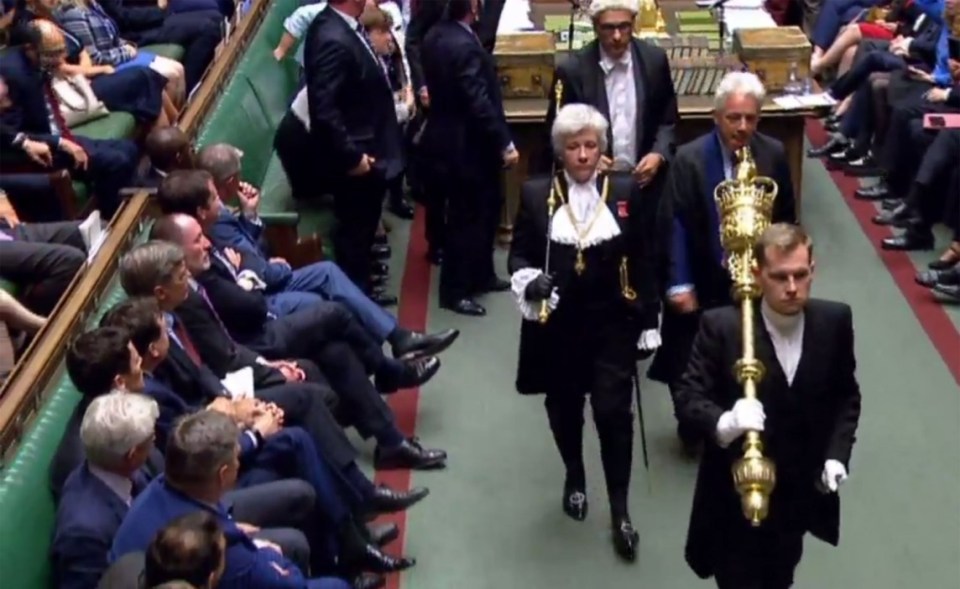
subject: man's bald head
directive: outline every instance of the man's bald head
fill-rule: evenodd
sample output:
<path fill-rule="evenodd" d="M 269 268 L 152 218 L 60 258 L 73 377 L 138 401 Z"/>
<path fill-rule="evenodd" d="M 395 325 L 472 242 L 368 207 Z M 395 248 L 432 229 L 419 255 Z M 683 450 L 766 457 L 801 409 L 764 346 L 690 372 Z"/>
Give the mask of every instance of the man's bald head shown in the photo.
<path fill-rule="evenodd" d="M 49 71 L 57 69 L 63 62 L 66 56 L 66 44 L 64 36 L 58 26 L 46 19 L 35 19 L 26 25 L 23 36 L 23 40 L 29 50 L 28 57 L 32 60 L 42 69 Z"/>
<path fill-rule="evenodd" d="M 183 246 L 184 244 L 185 236 L 192 227 L 198 225 L 197 221 L 192 217 L 188 215 L 180 213 L 175 213 L 160 217 L 154 223 L 150 233 L 150 239 L 166 241 Z"/>
<path fill-rule="evenodd" d="M 197 275 L 209 269 L 210 263 L 209 253 L 211 248 L 211 244 L 204 234 L 201 225 L 194 217 L 180 213 L 175 213 L 162 216 L 156 220 L 151 230 L 150 236 L 152 240 L 158 240 L 170 242 L 182 248 L 186 264 L 191 273 Z"/>
<path fill-rule="evenodd" d="M 192 168 L 193 164 L 190 151 L 191 143 L 189 137 L 178 126 L 172 125 L 164 127 L 156 127 L 147 137 L 145 143 L 146 152 L 153 166 L 159 170 L 169 172 L 177 169 Z"/>

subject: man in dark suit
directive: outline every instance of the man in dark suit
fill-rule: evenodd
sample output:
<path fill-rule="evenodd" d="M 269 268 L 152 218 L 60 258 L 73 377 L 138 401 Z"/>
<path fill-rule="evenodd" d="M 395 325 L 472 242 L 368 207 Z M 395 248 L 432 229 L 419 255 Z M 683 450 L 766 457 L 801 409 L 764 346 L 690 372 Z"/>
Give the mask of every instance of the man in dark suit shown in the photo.
<path fill-rule="evenodd" d="M 358 21 L 365 4 L 365 0 L 330 0 L 329 4 L 311 23 L 304 41 L 304 70 L 306 81 L 311 144 L 303 149 L 312 154 L 324 154 L 315 160 L 316 175 L 334 196 L 334 211 L 337 223 L 334 235 L 334 245 L 338 262 L 345 273 L 365 292 L 370 292 L 371 254 L 387 185 L 403 172 L 402 135 L 396 116 L 392 91 L 383 65 L 376 55 L 365 31 Z"/>
<path fill-rule="evenodd" d="M 665 256 L 662 270 L 667 288 L 662 328 L 663 345 L 658 349 L 648 375 L 674 389 L 685 366 L 702 311 L 730 303 L 730 279 L 724 264 L 714 190 L 722 181 L 732 178 L 736 155 L 743 148 L 748 148 L 756 162 L 758 175 L 772 178 L 779 185 L 773 212 L 773 222 L 794 222 L 796 216 L 792 181 L 783 145 L 777 140 L 756 132 L 765 91 L 759 79 L 751 73 L 737 72 L 726 75 L 718 87 L 715 100 L 715 130 L 680 147 L 671 165 L 660 203 L 659 236 Z M 691 452 L 698 439 L 680 426 L 679 436 Z"/>
<path fill-rule="evenodd" d="M 477 0 L 449 0 L 445 20 L 431 28 L 423 44 L 423 65 L 431 102 L 421 147 L 437 178 L 437 183 L 448 195 L 446 235 L 440 281 L 440 305 L 462 315 L 481 316 L 487 312 L 475 299 L 477 295 L 509 289 L 509 283 L 496 277 L 493 262 L 494 241 L 502 203 L 501 168 L 516 164 L 519 159 L 504 116 L 500 86 L 493 58 L 483 47 L 471 27 L 477 16 Z"/>
<path fill-rule="evenodd" d="M 59 102 L 51 87 L 50 72 L 55 71 L 64 60 L 66 52 L 63 35 L 56 25 L 44 20 L 35 20 L 27 25 L 24 34 L 27 44 L 6 50 L 0 60 L 0 74 L 9 89 L 11 106 L 0 111 L 0 124 L 14 134 L 13 148 L 27 139 L 45 143 L 49 147 L 47 167 L 68 169 L 79 178 L 92 182 L 102 216 L 109 220 L 120 204 L 120 190 L 131 184 L 138 162 L 138 148 L 131 140 L 93 139 L 73 135 L 60 113 Z M 31 161 L 18 150 L 3 153 L 6 166 L 20 161 Z"/>
<path fill-rule="evenodd" d="M 814 268 L 812 241 L 799 226 L 783 223 L 769 226 L 754 249 L 758 263 L 757 276 L 763 298 L 753 309 L 756 356 L 767 372 L 758 384 L 757 399 L 746 399 L 731 368 L 742 355 L 741 309 L 731 306 L 705 312 L 689 361 L 675 393 L 679 419 L 708 440 L 700 465 L 687 538 L 686 559 L 692 570 L 703 579 L 714 575 L 719 589 L 786 589 L 792 585 L 794 570 L 801 558 L 803 539 L 806 532 L 834 545 L 839 541 L 839 486 L 846 480 L 861 408 L 861 395 L 855 372 L 854 336 L 851 309 L 845 304 L 809 298 Z M 763 431 L 764 454 L 775 462 L 777 482 L 771 497 L 768 517 L 756 528 L 743 516 L 730 473 L 733 464 L 743 453 L 735 441 L 748 431 Z"/>
<path fill-rule="evenodd" d="M 416 440 L 405 438 L 398 428 L 391 410 L 368 380 L 366 367 L 378 364 L 378 382 L 385 391 L 392 391 L 397 386 L 421 385 L 432 372 L 417 371 L 427 366 L 422 363 L 407 365 L 383 356 L 378 347 L 370 343 L 358 326 L 344 318 L 342 308 L 336 305 L 329 312 L 305 310 L 284 319 L 267 320 L 269 330 L 252 321 L 253 332 L 263 332 L 253 337 L 253 345 L 269 357 L 277 357 L 276 349 L 295 350 L 315 358 L 328 377 L 339 398 L 343 416 L 366 438 L 371 437 L 377 440 L 376 463 L 379 468 L 401 467 L 427 469 L 443 466 L 446 454 L 439 450 L 424 450 Z M 240 317 L 249 324 L 253 313 L 266 317 L 261 294 L 255 291 L 248 292 L 222 274 L 213 272 L 209 245 L 196 219 L 180 214 L 161 218 L 155 225 L 152 235 L 169 240 L 183 248 L 187 266 L 200 283 L 196 285 L 192 304 L 190 296 L 177 308 L 192 307 L 184 312 L 196 322 L 202 312 L 207 318 L 203 333 L 194 341 L 210 343 L 211 334 L 219 333 L 219 340 L 230 340 L 229 325 L 237 326 L 238 320 L 225 317 L 221 324 L 219 310 L 227 308 L 231 316 Z M 291 332 L 291 326 L 299 326 L 300 336 Z M 366 351 L 359 354 L 353 350 L 358 347 Z"/>
<path fill-rule="evenodd" d="M 675 126 L 678 119 L 677 102 L 665 51 L 633 36 L 637 2 L 593 2 L 590 9 L 597 39 L 572 55 L 557 67 L 554 84 L 562 84 L 561 104 L 586 103 L 598 109 L 609 121 L 607 152 L 602 160 L 605 168 L 632 172 L 647 197 L 656 199 L 663 184 L 667 165 L 675 153 Z M 551 92 L 547 120 L 549 129 L 556 114 L 555 92 Z"/>

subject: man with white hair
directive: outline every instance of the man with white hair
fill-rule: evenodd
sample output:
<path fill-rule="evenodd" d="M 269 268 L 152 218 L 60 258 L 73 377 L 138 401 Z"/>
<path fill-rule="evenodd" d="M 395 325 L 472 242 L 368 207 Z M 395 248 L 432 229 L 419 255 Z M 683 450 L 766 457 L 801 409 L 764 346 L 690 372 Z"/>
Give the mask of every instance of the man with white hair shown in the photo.
<path fill-rule="evenodd" d="M 606 144 L 608 123 L 601 113 L 590 105 L 572 104 L 562 107 L 552 125 L 552 143 L 563 168 L 557 176 L 532 178 L 524 183 L 508 262 L 514 294 L 523 316 L 516 387 L 521 394 L 544 394 L 550 428 L 566 470 L 561 507 L 568 516 L 580 522 L 587 517 L 586 477 L 582 453 L 585 397 L 588 393 L 597 430 L 610 508 L 612 536 L 615 552 L 628 562 L 636 559 L 639 537 L 629 517 L 628 502 L 633 443 L 632 378 L 636 372 L 637 350 L 655 349 L 660 297 L 655 274 L 656 201 L 640 198 L 640 187 L 627 175 L 598 172 Z M 553 198 L 560 202 L 555 211 L 548 203 Z"/>
<path fill-rule="evenodd" d="M 770 177 L 777 183 L 779 191 L 774 203 L 773 222 L 795 222 L 795 205 L 792 181 L 783 143 L 757 131 L 766 89 L 754 73 L 734 72 L 726 75 L 717 88 L 714 106 L 715 130 L 679 147 L 672 164 L 660 203 L 660 224 L 661 247 L 665 253 L 666 302 L 662 328 L 663 343 L 651 366 L 649 376 L 668 385 L 674 398 L 677 381 L 685 369 L 702 311 L 731 303 L 729 275 L 724 263 L 714 191 L 718 184 L 731 178 L 738 159 L 748 153 L 755 159 L 758 175 Z M 681 427 L 678 432 L 688 451 L 694 451 L 698 441 L 697 435 Z"/>
<path fill-rule="evenodd" d="M 594 0 L 589 8 L 597 38 L 557 66 L 553 84 L 562 84 L 561 105 L 551 103 L 547 117 L 549 125 L 560 106 L 572 103 L 591 104 L 611 122 L 607 132 L 607 146 L 601 159 L 601 166 L 615 170 L 632 173 L 641 188 L 655 196 L 661 190 L 667 165 L 675 153 L 675 126 L 678 119 L 677 101 L 666 54 L 662 49 L 632 36 L 638 11 L 638 0 Z"/>

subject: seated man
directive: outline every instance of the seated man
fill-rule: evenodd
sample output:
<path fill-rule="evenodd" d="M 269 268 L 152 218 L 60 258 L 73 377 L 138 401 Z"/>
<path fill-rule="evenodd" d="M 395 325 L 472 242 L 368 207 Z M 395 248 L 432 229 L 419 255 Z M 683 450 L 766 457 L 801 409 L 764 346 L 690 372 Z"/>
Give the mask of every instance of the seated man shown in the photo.
<path fill-rule="evenodd" d="M 122 139 L 91 139 L 74 135 L 66 124 L 60 110 L 59 101 L 52 89 L 50 76 L 63 62 L 66 52 L 63 34 L 55 24 L 45 20 L 35 20 L 28 24 L 25 33 L 26 45 L 7 49 L 0 58 L 0 76 L 9 88 L 10 106 L 0 111 L 0 121 L 7 134 L 13 133 L 14 138 L 9 147 L 1 144 L 5 167 L 21 162 L 29 163 L 38 157 L 46 168 L 68 168 L 79 178 L 92 182 L 101 214 L 104 219 L 110 219 L 121 203 L 120 190 L 131 183 L 136 170 L 139 155 L 136 143 Z M 20 151 L 27 140 L 33 142 L 29 148 L 24 148 L 25 154 Z"/>
<path fill-rule="evenodd" d="M 145 150 L 149 160 L 150 166 L 149 170 L 143 175 L 142 180 L 145 187 L 158 189 L 162 181 L 170 172 L 180 169 L 193 169 L 193 147 L 189 138 L 178 126 L 157 127 L 146 137 Z"/>
<path fill-rule="evenodd" d="M 95 216 L 82 223 L 74 222 L 40 223 L 36 224 L 19 223 L 13 226 L 0 219 L 0 276 L 22 287 L 30 287 L 24 301 L 25 305 L 39 315 L 50 315 L 71 282 L 87 260 L 87 251 L 100 232 L 100 216 Z"/>
<path fill-rule="evenodd" d="M 236 149 L 223 143 L 203 148 L 197 158 L 197 165 L 209 173 L 185 172 L 174 174 L 162 185 L 157 197 L 161 209 L 165 214 L 180 213 L 195 217 L 202 225 L 205 233 L 215 246 L 214 256 L 229 263 L 227 249 L 234 248 L 239 254 L 240 266 L 255 273 L 263 282 L 271 313 L 281 318 L 320 300 L 336 301 L 344 304 L 378 342 L 390 341 L 395 357 L 409 357 L 437 354 L 452 344 L 460 333 L 453 328 L 431 336 L 400 328 L 397 320 L 364 294 L 342 271 L 334 262 L 324 261 L 294 270 L 284 260 L 266 256 L 260 246 L 263 225 L 257 214 L 260 195 L 255 189 L 239 182 L 240 160 Z M 235 215 L 226 208 L 223 199 L 240 204 L 241 214 Z M 238 272 L 242 268 L 228 263 L 227 267 L 232 267 Z"/>
<path fill-rule="evenodd" d="M 212 514 L 223 528 L 227 543 L 226 563 L 219 585 L 220 589 L 238 589 L 252 587 L 260 589 L 284 589 L 293 587 L 311 589 L 349 589 L 350 585 L 344 580 L 331 577 L 308 579 L 296 565 L 271 546 L 259 547 L 237 523 L 222 503 L 223 496 L 236 482 L 239 465 L 238 428 L 228 416 L 212 411 L 202 411 L 181 419 L 171 433 L 167 449 L 164 474 L 155 479 L 136 499 L 115 537 L 111 553 L 114 559 L 130 552 L 145 551 L 158 531 L 175 519 L 192 512 L 202 511 Z"/>
<path fill-rule="evenodd" d="M 315 359 L 328 377 L 348 423 L 355 425 L 364 438 L 374 437 L 378 443 L 378 466 L 426 469 L 442 466 L 446 456 L 442 451 L 424 450 L 415 439 L 407 440 L 398 428 L 392 411 L 369 381 L 361 357 L 363 353 L 354 353 L 354 346 L 322 323 L 313 322 L 313 314 L 309 310 L 296 314 L 293 318 L 301 318 L 305 326 L 324 340 L 315 346 L 306 346 L 301 350 Z M 212 303 L 200 285 L 191 280 L 191 295 L 176 309 L 198 347 L 201 357 L 212 366 L 218 362 L 216 350 L 231 347 L 244 348 L 232 342 Z M 192 274 L 201 278 L 210 270 L 209 243 L 203 234 L 199 224 L 193 217 L 178 214 L 161 217 L 152 228 L 151 237 L 164 239 L 182 247 L 187 266 Z M 391 388 L 383 384 L 388 379 L 381 369 L 379 380 L 385 391 Z M 375 355 L 380 352 L 377 346 L 363 346 Z M 398 365 L 398 360 L 383 358 L 384 363 Z M 425 382 L 425 375 L 407 383 Z"/>
<path fill-rule="evenodd" d="M 144 580 L 148 588 L 175 581 L 183 581 L 197 589 L 213 589 L 217 587 L 226 565 L 226 540 L 222 528 L 216 518 L 209 512 L 199 511 L 175 519 L 157 533 L 146 550 Z"/>
<path fill-rule="evenodd" d="M 153 448 L 155 422 L 158 415 L 157 403 L 148 397 L 137 394 L 114 393 L 97 397 L 89 404 L 80 427 L 80 437 L 86 459 L 67 479 L 57 513 L 51 556 L 58 587 L 65 589 L 93 589 L 108 565 L 108 553 L 115 534 L 128 510 L 132 498 L 145 487 L 150 478 L 143 468 Z"/>

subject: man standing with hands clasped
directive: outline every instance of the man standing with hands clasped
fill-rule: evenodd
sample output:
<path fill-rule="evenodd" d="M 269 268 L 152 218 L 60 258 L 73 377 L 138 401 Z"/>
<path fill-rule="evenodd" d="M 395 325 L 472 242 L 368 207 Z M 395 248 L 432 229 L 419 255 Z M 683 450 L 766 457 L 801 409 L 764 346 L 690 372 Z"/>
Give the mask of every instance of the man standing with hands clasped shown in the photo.
<path fill-rule="evenodd" d="M 741 310 L 729 305 L 704 312 L 686 370 L 679 383 L 676 400 L 680 421 L 708 439 L 700 465 L 687 538 L 686 561 L 700 578 L 715 577 L 719 589 L 785 589 L 792 586 L 795 567 L 800 562 L 806 531 L 835 546 L 839 540 L 839 487 L 846 479 L 860 414 L 861 396 L 855 373 L 854 337 L 851 310 L 846 304 L 809 298 L 814 269 L 812 239 L 798 226 L 781 223 L 769 226 L 755 247 L 762 298 L 753 310 L 756 357 L 766 369 L 754 400 L 744 398 L 731 368 L 742 355 Z M 743 454 L 738 441 L 748 431 L 762 431 L 764 454 L 776 464 L 777 483 L 771 497 L 768 517 L 754 528 L 741 512 L 741 504 L 731 477 L 731 466 Z"/>

